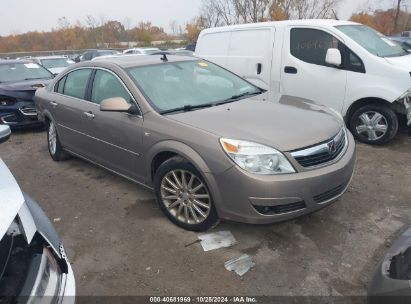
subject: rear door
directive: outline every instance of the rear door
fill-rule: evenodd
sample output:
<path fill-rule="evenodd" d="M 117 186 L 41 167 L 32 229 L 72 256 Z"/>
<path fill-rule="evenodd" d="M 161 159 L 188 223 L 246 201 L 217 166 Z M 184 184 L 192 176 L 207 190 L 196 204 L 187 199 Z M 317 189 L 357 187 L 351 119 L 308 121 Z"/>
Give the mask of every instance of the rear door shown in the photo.
<path fill-rule="evenodd" d="M 342 111 L 346 93 L 347 79 L 347 71 L 342 68 L 338 68 L 330 66 L 325 63 L 326 53 L 329 48 L 335 48 L 340 49 L 345 46 L 342 39 L 322 29 L 307 27 L 289 27 L 286 31 L 284 47 L 283 48 L 283 59 L 281 73 L 281 93 L 284 95 L 289 95 L 312 100 L 316 103 L 328 106 L 340 112 Z"/>
<path fill-rule="evenodd" d="M 270 86 L 271 78 L 271 69 L 275 30 L 273 27 L 268 28 L 242 29 L 233 31 L 231 35 L 227 59 L 226 67 L 230 70 L 259 87 L 268 90 Z"/>
<path fill-rule="evenodd" d="M 141 180 L 143 171 L 141 162 L 143 133 L 143 119 L 141 115 L 132 114 L 121 112 L 108 112 L 100 111 L 99 106 L 101 102 L 105 99 L 116 97 L 122 97 L 131 104 L 136 103 L 135 100 L 123 82 L 114 72 L 103 69 L 96 69 L 93 75 L 88 97 L 89 101 L 88 105 L 83 117 L 83 132 L 87 135 L 88 139 L 86 150 L 86 157 L 112 170 L 138 180 Z"/>
<path fill-rule="evenodd" d="M 83 120 L 84 112 L 87 108 L 87 102 L 85 99 L 87 86 L 91 76 L 92 70 L 89 68 L 85 68 L 71 71 L 57 83 L 54 89 L 56 91 L 52 95 L 53 99 L 49 100 L 50 105 L 48 107 L 57 126 L 57 131 L 61 142 L 64 147 L 78 154 L 84 154 L 84 149 L 87 139 L 82 131 L 83 127 Z"/>

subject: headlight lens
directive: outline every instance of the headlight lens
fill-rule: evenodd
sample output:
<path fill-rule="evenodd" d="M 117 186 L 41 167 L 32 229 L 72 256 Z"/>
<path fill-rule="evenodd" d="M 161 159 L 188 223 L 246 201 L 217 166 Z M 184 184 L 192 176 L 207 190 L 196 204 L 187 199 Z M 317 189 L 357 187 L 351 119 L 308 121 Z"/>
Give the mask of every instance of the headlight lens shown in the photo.
<path fill-rule="evenodd" d="M 285 156 L 280 152 L 273 148 L 260 144 L 247 141 L 237 140 L 224 138 L 220 138 L 220 142 L 224 150 L 231 159 L 239 166 L 246 171 L 257 174 L 268 175 L 292 173 L 296 172 Z"/>
<path fill-rule="evenodd" d="M 60 287 L 61 276 L 61 272 L 58 264 L 57 263 L 56 259 L 49 249 L 45 248 L 44 247 L 39 269 L 32 293 L 31 298 L 35 299 L 38 297 L 46 297 L 51 299 L 58 295 Z"/>
<path fill-rule="evenodd" d="M 406 98 L 411 96 L 411 88 L 408 90 L 398 98 L 398 101 L 401 101 Z"/>

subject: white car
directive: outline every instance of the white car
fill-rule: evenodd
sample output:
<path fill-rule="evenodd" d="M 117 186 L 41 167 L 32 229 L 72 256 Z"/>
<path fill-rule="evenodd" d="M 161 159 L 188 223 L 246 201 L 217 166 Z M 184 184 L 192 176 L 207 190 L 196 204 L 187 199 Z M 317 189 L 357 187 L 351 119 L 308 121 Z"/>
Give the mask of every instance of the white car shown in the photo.
<path fill-rule="evenodd" d="M 70 59 L 65 56 L 46 56 L 42 57 L 38 57 L 32 58 L 30 59 L 41 65 L 50 71 L 52 74 L 57 75 L 61 72 L 63 71 L 69 66 L 75 63 L 74 61 Z"/>
<path fill-rule="evenodd" d="M 360 141 L 371 144 L 383 144 L 392 139 L 398 131 L 399 120 L 397 114 L 405 115 L 407 124 L 411 126 L 411 56 L 406 51 L 383 35 L 368 27 L 354 22 L 330 20 L 292 20 L 288 21 L 273 22 L 228 26 L 203 30 L 199 37 L 195 52 L 196 56 L 216 63 L 234 72 L 258 86 L 268 91 L 270 100 L 277 101 L 284 95 L 300 97 L 330 107 L 342 114 L 354 136 Z"/>
<path fill-rule="evenodd" d="M 50 221 L 36 202 L 22 192 L 13 176 L 0 158 L 0 293 L 0 297 L 6 297 L 12 303 L 21 301 L 31 303 L 74 303 L 76 291 L 75 280 L 71 266 L 67 259 L 63 245 Z M 9 126 L 0 125 L 0 142 L 6 141 L 10 134 Z"/>
<path fill-rule="evenodd" d="M 137 54 L 146 55 L 150 55 L 157 52 L 161 52 L 162 51 L 158 48 L 130 48 L 132 49 L 127 49 L 123 51 L 123 54 Z"/>

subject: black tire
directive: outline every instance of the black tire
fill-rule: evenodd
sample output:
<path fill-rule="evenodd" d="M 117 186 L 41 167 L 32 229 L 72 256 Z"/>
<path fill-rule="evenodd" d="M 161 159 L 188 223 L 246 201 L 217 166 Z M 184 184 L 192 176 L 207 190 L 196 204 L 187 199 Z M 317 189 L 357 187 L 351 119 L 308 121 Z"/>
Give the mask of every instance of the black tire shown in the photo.
<path fill-rule="evenodd" d="M 199 171 L 188 161 L 180 157 L 173 157 L 161 164 L 155 174 L 154 181 L 154 188 L 158 203 L 160 208 L 169 219 L 171 221 L 178 226 L 188 230 L 200 232 L 208 230 L 214 227 L 219 223 L 219 219 L 217 213 L 211 194 L 205 181 Z M 162 183 L 165 182 L 165 178 L 174 172 L 184 174 L 189 177 L 193 175 L 197 178 L 196 181 L 198 184 L 203 183 L 203 187 L 201 189 L 205 192 L 201 195 L 208 195 L 207 202 L 209 209 L 201 209 L 208 214 L 200 223 L 189 223 L 189 219 L 185 222 L 181 219 L 179 219 L 180 210 L 179 206 L 182 204 L 185 212 L 186 208 L 190 208 L 185 206 L 186 202 L 176 205 L 176 208 L 170 209 L 166 206 L 172 205 L 171 201 L 163 199 Z M 171 190 L 179 192 L 174 199 L 182 198 L 182 193 L 174 188 L 170 187 Z M 192 214 L 187 211 L 192 219 L 195 220 Z M 178 211 L 177 215 L 171 212 L 177 212 L 175 209 L 179 209 Z M 196 205 L 197 211 L 200 206 Z M 185 214 L 180 214 L 182 218 Z M 194 208 L 190 209 L 194 212 Z M 188 202 L 191 199 L 187 198 Z M 193 206 L 194 202 L 190 205 Z M 174 178 L 174 183 L 176 182 Z"/>
<path fill-rule="evenodd" d="M 356 139 L 361 142 L 372 145 L 381 145 L 386 143 L 393 139 L 396 135 L 398 131 L 399 123 L 398 118 L 395 112 L 389 107 L 385 105 L 372 104 L 368 104 L 357 109 L 352 115 L 349 120 L 349 128 Z M 372 117 L 373 113 L 377 113 L 383 117 L 380 120 L 381 124 L 387 128 L 384 134 L 383 131 L 377 131 L 376 136 L 370 135 L 369 131 L 359 132 L 359 130 L 365 126 L 362 119 L 363 116 Z"/>
<path fill-rule="evenodd" d="M 65 160 L 69 158 L 69 153 L 65 152 L 60 142 L 55 125 L 53 121 L 48 121 L 47 124 L 47 140 L 48 150 L 50 155 L 54 161 L 61 161 Z M 52 144 L 50 139 L 52 131 L 51 130 L 54 126 L 55 138 L 55 149 L 52 148 Z"/>

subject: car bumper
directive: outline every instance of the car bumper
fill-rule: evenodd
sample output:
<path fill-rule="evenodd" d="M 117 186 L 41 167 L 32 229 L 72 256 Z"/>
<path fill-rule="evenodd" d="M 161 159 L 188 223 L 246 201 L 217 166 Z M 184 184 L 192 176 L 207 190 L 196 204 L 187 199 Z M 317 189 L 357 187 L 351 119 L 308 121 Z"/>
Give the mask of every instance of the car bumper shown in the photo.
<path fill-rule="evenodd" d="M 408 276 L 411 269 L 410 262 L 411 238 L 411 227 L 404 232 L 388 251 L 376 270 L 368 290 L 369 299 L 368 303 L 372 304 L 376 303 L 380 304 L 391 303 L 410 303 L 411 297 L 411 285 Z"/>
<path fill-rule="evenodd" d="M 68 262 L 68 272 L 65 276 L 65 286 L 60 295 L 61 301 L 62 304 L 74 304 L 75 302 L 76 290 L 75 279 L 73 271 L 71 266 Z"/>
<path fill-rule="evenodd" d="M 33 102 L 27 102 L 19 102 L 11 106 L 0 106 L 0 124 L 6 124 L 13 128 L 17 127 L 31 126 L 43 124 L 38 120 L 35 106 Z"/>
<path fill-rule="evenodd" d="M 319 168 L 298 173 L 272 176 L 251 174 L 241 170 L 238 166 L 234 166 L 223 173 L 218 175 L 206 174 L 206 179 L 210 186 L 217 210 L 220 218 L 235 221 L 256 224 L 264 224 L 280 222 L 314 212 L 329 205 L 339 199 L 346 191 L 350 183 L 353 173 L 356 159 L 355 150 L 355 143 L 352 135 L 348 133 L 348 145 L 342 157 L 333 164 Z"/>

